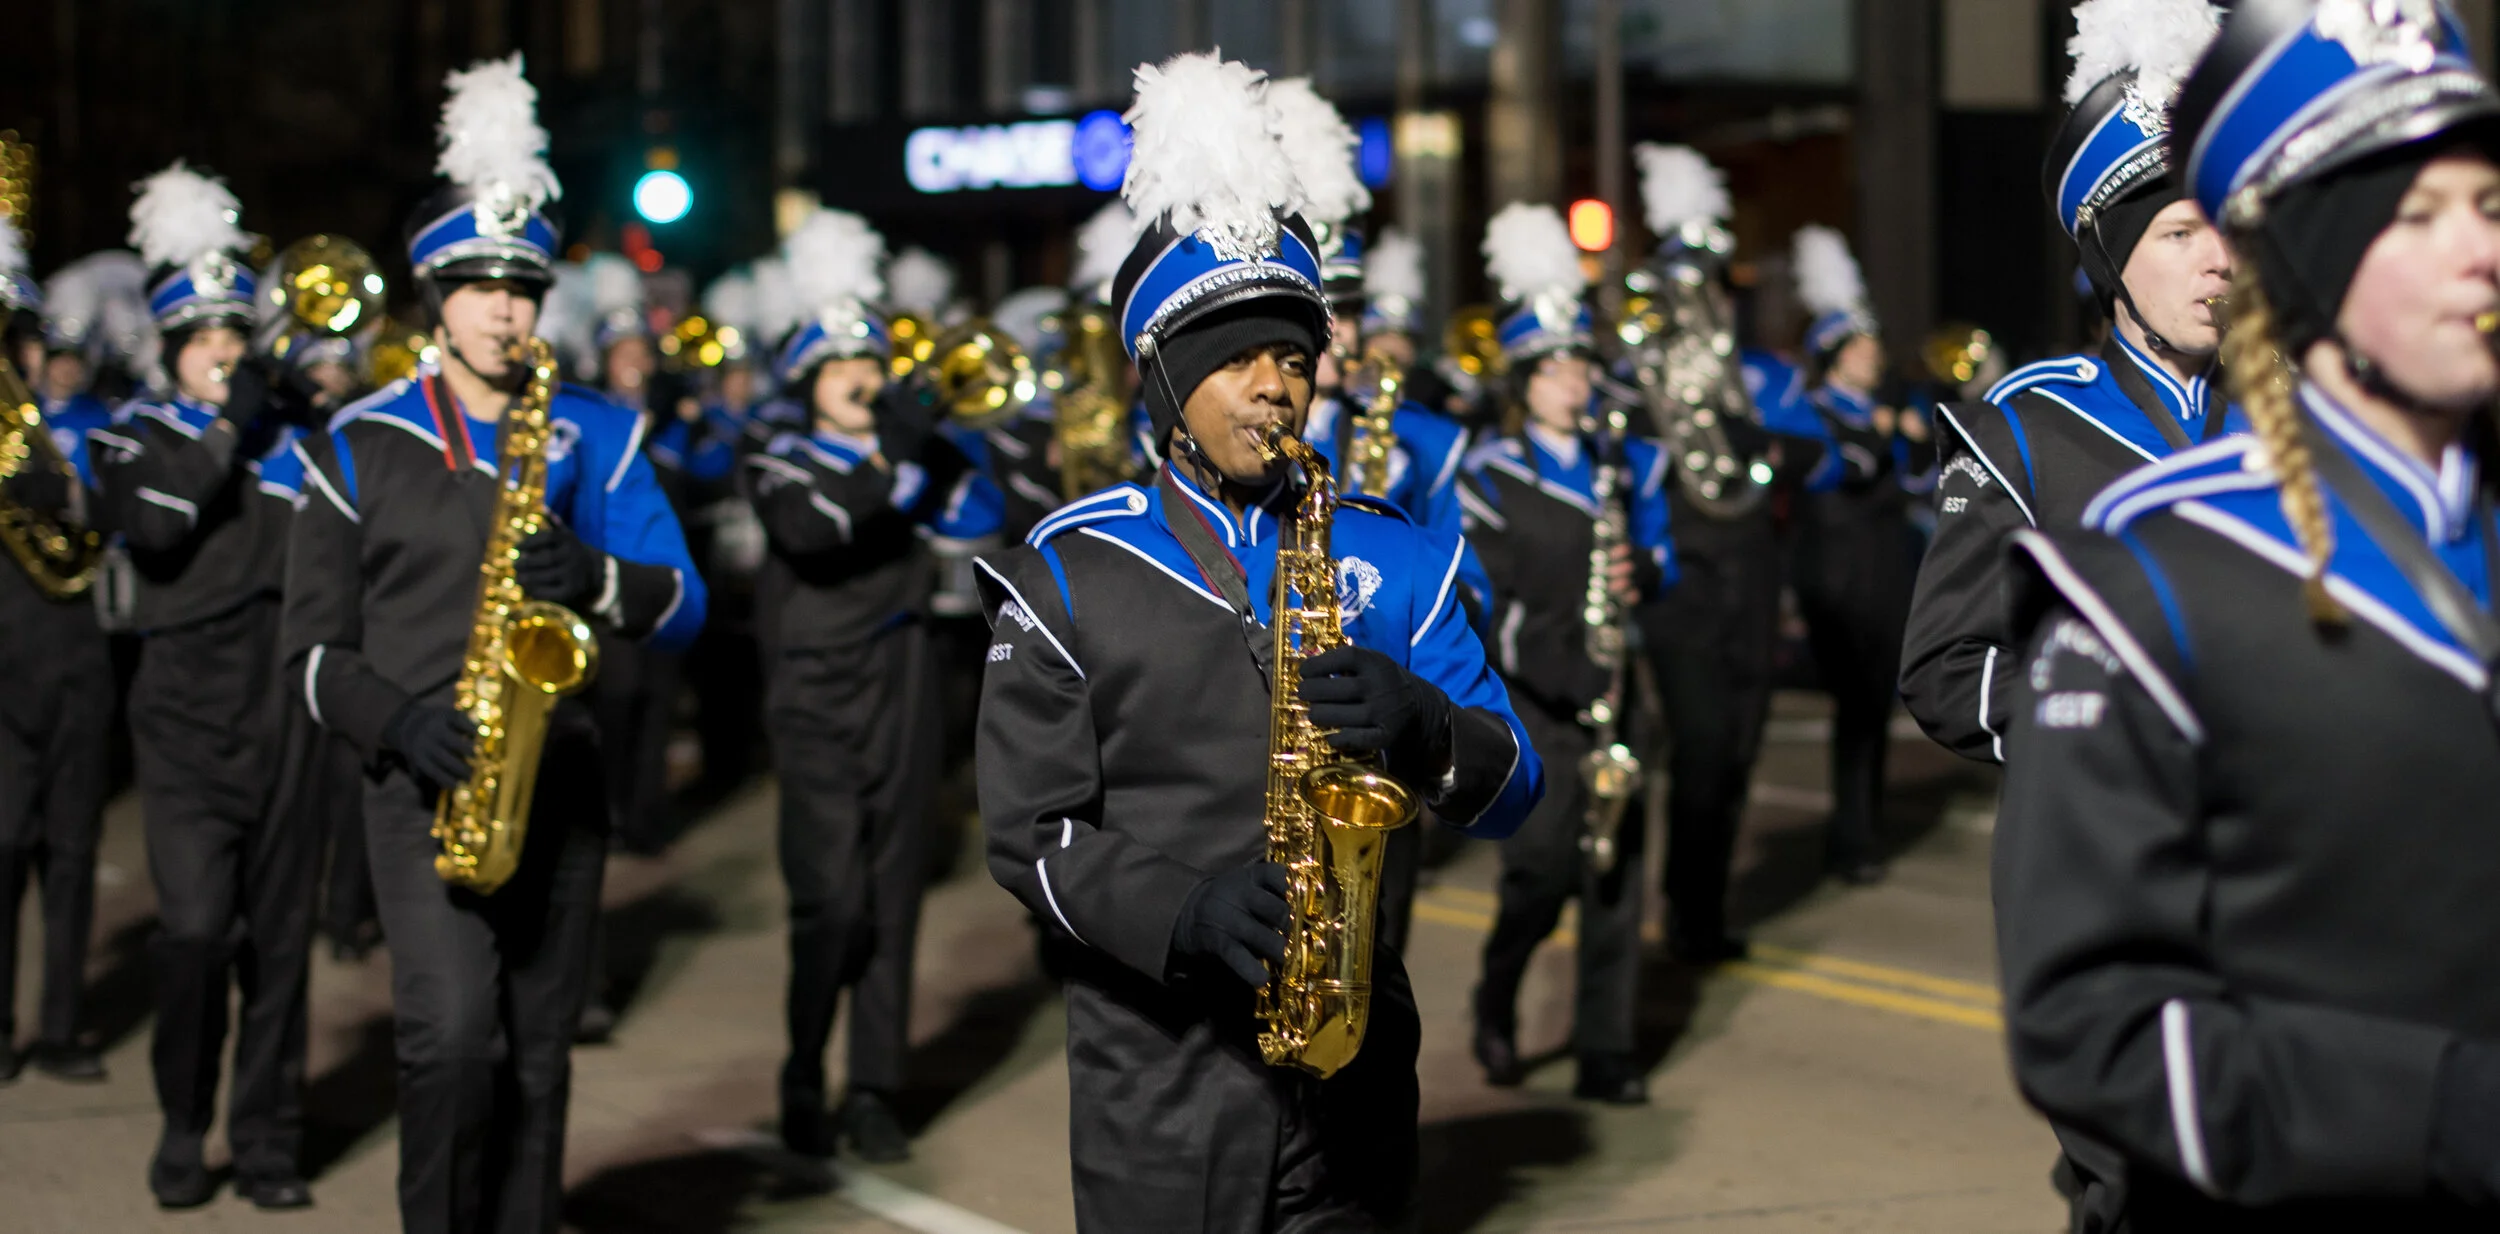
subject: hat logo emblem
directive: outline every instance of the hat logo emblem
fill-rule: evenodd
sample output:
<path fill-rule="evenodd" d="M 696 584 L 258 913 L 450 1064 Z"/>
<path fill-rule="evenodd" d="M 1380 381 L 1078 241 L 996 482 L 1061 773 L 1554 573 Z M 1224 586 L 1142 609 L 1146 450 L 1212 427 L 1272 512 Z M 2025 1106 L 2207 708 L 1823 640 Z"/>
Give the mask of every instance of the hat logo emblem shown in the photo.
<path fill-rule="evenodd" d="M 1568 332 L 1577 325 L 1578 304 L 1566 295 L 1549 293 L 1537 296 L 1532 303 L 1532 310 L 1540 328 L 1547 332 Z"/>
<path fill-rule="evenodd" d="M 521 234 L 526 226 L 530 210 L 528 203 L 503 186 L 497 185 L 482 193 L 471 208 L 480 235 L 501 239 Z"/>
<path fill-rule="evenodd" d="M 2122 118 L 2147 136 L 2156 137 L 2166 136 L 2170 128 L 2167 104 L 2148 99 L 2144 94 L 2140 83 L 2131 80 L 2124 89 L 2121 110 Z"/>
<path fill-rule="evenodd" d="M 237 267 L 226 253 L 212 251 L 193 262 L 188 272 L 197 294 L 208 299 L 225 299 L 235 281 Z"/>
<path fill-rule="evenodd" d="M 2342 45 L 2360 66 L 2393 64 L 2415 73 L 2427 70 L 2437 55 L 2440 26 L 2435 0 L 2322 0 L 2313 23 L 2319 36 Z"/>

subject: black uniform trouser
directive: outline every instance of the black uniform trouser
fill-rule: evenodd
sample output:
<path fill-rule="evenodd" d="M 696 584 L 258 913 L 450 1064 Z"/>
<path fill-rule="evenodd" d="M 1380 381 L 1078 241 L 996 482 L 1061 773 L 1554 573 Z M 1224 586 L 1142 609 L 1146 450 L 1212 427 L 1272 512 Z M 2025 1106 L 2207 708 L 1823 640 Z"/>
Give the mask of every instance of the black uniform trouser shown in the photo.
<path fill-rule="evenodd" d="M 1797 594 L 1818 669 L 1834 703 L 1831 745 L 1833 806 L 1825 861 L 1835 869 L 1874 860 L 1881 855 L 1878 825 L 1890 720 L 1897 696 L 1899 663 L 1916 563 L 1915 536 L 1896 508 L 1836 493 L 1808 499 L 1829 504 L 1809 517 L 1821 523 L 1810 528 L 1797 565 Z"/>
<path fill-rule="evenodd" d="M 847 1080 L 853 1088 L 892 1092 L 903 1084 L 912 967 L 923 881 L 925 811 L 941 742 L 935 695 L 928 685 L 928 632 L 912 622 L 859 645 L 840 648 L 784 648 L 771 680 L 768 719 L 780 775 L 779 858 L 789 897 L 791 973 L 786 1012 L 791 1051 L 781 1079 L 786 1093 L 822 1092 L 825 1054 L 842 990 L 852 990 Z"/>
<path fill-rule="evenodd" d="M 617 838 L 646 852 L 665 844 L 667 754 L 683 661 L 680 653 L 656 651 L 624 638 L 602 637 L 600 674 L 590 696 L 598 724 L 608 800 Z"/>
<path fill-rule="evenodd" d="M 110 735 L 116 684 L 105 637 L 84 611 L 63 613 L 46 628 L 0 628 L 0 663 L 8 671 L 7 699 L 0 702 L 0 1045 L 14 1043 L 14 998 L 21 899 L 30 880 L 39 885 L 44 935 L 42 990 L 36 1040 L 64 1044 L 75 1041 L 94 911 L 95 862 L 108 781 Z"/>
<path fill-rule="evenodd" d="M 372 941 L 363 934 L 378 920 L 362 819 L 364 783 L 361 760 L 351 742 L 333 734 L 318 755 L 319 765 L 310 792 L 325 816 L 330 858 L 321 896 L 320 928 L 336 942 L 348 945 Z"/>
<path fill-rule="evenodd" d="M 1427 808 L 1414 823 L 1390 833 L 1385 844 L 1376 911 L 1376 932 L 1383 943 L 1402 954 L 1410 937 L 1414 903 L 1418 891 L 1424 855 L 1424 840 L 1430 829 L 1440 825 Z"/>
<path fill-rule="evenodd" d="M 1385 945 L 1375 952 L 1370 1018 L 1359 1055 L 1325 1082 L 1292 1068 L 1267 1066 L 1258 1053 L 1252 991 L 1213 965 L 1196 965 L 1177 986 L 1152 982 L 1094 952 L 1078 949 L 1067 991 L 1071 1163 L 1077 1228 L 1083 1234 L 1363 1234 L 1408 1229 L 1417 1169 L 1420 1023 L 1401 957 Z"/>
<path fill-rule="evenodd" d="M 1768 511 L 1729 521 L 1717 521 L 1679 504 L 1675 511 L 1679 582 L 1666 598 L 1635 610 L 1650 664 L 1658 685 L 1670 734 L 1667 857 L 1663 885 L 1678 936 L 1707 941 L 1725 933 L 1730 864 L 1773 692 L 1781 572 L 1775 534 Z"/>
<path fill-rule="evenodd" d="M 1477 993 L 1477 1015 L 1487 1024 L 1506 1031 L 1514 1027 L 1518 991 L 1536 947 L 1555 931 L 1566 901 L 1579 898 L 1573 1049 L 1582 1055 L 1631 1053 L 1635 1044 L 1644 843 L 1643 811 L 1637 794 L 1628 804 L 1617 837 L 1617 860 L 1607 875 L 1597 875 L 1579 846 L 1587 797 L 1577 764 L 1594 747 L 1591 735 L 1574 720 L 1556 718 L 1530 702 L 1518 708 L 1532 745 L 1548 767 L 1547 791 L 1517 833 L 1500 843 L 1501 871 L 1496 919 L 1484 948 L 1482 978 Z"/>
<path fill-rule="evenodd" d="M 400 1130 L 399 1199 L 406 1234 L 550 1234 L 559 1228 L 571 1042 L 583 999 L 588 955 L 604 866 L 608 820 L 597 744 L 585 733 L 552 734 L 542 759 L 520 867 L 506 885 L 486 897 L 445 883 L 435 872 L 434 793 L 397 770 L 367 786 L 363 817 L 377 901 L 391 953 Z"/>
<path fill-rule="evenodd" d="M 213 1122 L 232 980 L 242 996 L 228 1128 L 236 1173 L 246 1177 L 288 1177 L 296 1172 L 301 1135 L 306 1029 L 306 976 L 320 829 L 299 786 L 327 739 L 282 686 L 277 659 L 278 604 L 265 598 L 219 618 L 147 636 L 129 707 L 151 872 L 161 927 L 151 944 L 157 1020 L 151 1053 L 159 1099 L 169 1134 L 198 1136 Z"/>

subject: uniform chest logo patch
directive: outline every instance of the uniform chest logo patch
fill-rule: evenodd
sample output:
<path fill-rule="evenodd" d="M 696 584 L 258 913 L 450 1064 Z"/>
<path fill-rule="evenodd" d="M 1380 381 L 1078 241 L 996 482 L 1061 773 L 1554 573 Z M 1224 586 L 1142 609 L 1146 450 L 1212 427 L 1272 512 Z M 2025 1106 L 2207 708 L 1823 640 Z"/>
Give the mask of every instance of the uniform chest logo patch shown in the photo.
<path fill-rule="evenodd" d="M 1338 560 L 1339 601 L 1343 618 L 1350 621 L 1368 610 L 1382 583 L 1383 576 L 1375 565 L 1359 557 L 1345 557 Z"/>
<path fill-rule="evenodd" d="M 1965 476 L 1979 489 L 1986 489 L 1992 482 L 1992 478 L 1974 458 L 1966 454 L 1958 454 L 1945 469 L 1945 475 L 1949 477 L 1957 474 Z"/>
<path fill-rule="evenodd" d="M 1038 622 L 1020 602 L 1011 599 L 1001 605 L 998 616 L 1001 621 L 1011 621 L 1022 631 L 1029 632 L 1037 628 Z"/>
<path fill-rule="evenodd" d="M 578 424 L 568 420 L 551 418 L 548 424 L 544 450 L 545 459 L 550 463 L 562 462 L 573 454 L 579 443 L 580 431 Z"/>

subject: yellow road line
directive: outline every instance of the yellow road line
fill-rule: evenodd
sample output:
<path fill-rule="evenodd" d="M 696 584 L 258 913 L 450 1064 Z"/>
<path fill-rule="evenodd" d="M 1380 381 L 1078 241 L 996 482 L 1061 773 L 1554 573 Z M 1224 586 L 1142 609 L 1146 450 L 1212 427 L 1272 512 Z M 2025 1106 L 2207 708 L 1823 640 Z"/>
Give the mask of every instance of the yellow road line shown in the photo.
<path fill-rule="evenodd" d="M 1756 943 L 1753 960 L 1725 963 L 1718 972 L 1744 981 L 1849 1004 L 1993 1032 L 2003 1031 L 1998 991 L 1986 985 L 1935 976 L 1915 971 Z M 1416 919 L 1482 933 L 1491 929 L 1492 915 L 1437 901 L 1466 898 L 1491 903 L 1495 897 L 1458 888 L 1437 888 L 1427 897 L 1419 897 L 1413 908 Z M 1566 947 L 1577 944 L 1571 930 L 1559 928 L 1551 940 Z"/>

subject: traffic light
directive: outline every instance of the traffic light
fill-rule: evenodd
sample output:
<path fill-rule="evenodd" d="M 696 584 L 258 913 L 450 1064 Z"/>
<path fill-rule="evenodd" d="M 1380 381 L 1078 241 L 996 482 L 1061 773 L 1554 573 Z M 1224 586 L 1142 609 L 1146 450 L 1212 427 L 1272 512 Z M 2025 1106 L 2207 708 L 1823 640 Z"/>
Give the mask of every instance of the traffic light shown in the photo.
<path fill-rule="evenodd" d="M 652 224 L 663 225 L 675 222 L 689 214 L 693 201 L 692 188 L 682 175 L 673 169 L 661 168 L 645 172 L 636 182 L 632 195 L 634 208 L 640 217 Z"/>
<path fill-rule="evenodd" d="M 1584 251 L 1593 253 L 1606 251 L 1611 245 L 1614 237 L 1614 221 L 1611 209 L 1605 202 L 1594 199 L 1580 199 L 1571 205 L 1568 217 L 1570 235 L 1577 246 Z"/>

